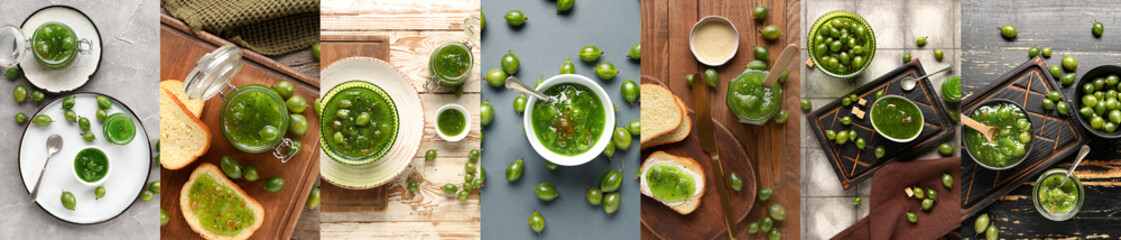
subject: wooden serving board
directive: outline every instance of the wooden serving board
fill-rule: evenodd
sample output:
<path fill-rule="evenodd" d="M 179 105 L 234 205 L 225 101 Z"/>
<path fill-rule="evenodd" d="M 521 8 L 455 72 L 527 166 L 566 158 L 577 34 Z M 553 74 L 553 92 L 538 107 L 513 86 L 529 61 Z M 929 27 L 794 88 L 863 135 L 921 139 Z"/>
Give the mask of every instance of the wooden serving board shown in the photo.
<path fill-rule="evenodd" d="M 661 239 L 706 239 L 725 238 L 727 234 L 717 188 L 715 176 L 712 162 L 708 154 L 703 151 L 695 123 L 693 129 L 688 137 L 680 142 L 649 148 L 642 151 L 643 162 L 652 152 L 663 151 L 672 155 L 693 158 L 705 172 L 705 191 L 697 210 L 687 215 L 682 215 L 653 198 L 642 196 L 641 224 Z M 744 187 L 738 192 L 729 189 L 735 218 L 741 232 L 745 232 L 747 226 L 750 222 L 746 217 L 754 205 L 757 183 L 754 170 L 744 150 L 728 129 L 718 122 L 715 122 L 716 136 L 721 158 L 725 168 L 725 178 L 733 172 L 739 173 L 744 181 Z M 664 86 L 662 82 L 644 75 L 641 83 L 654 83 Z M 690 108 L 689 117 L 697 121 L 694 113 Z"/>
<path fill-rule="evenodd" d="M 921 79 L 912 91 L 906 92 L 900 86 L 901 79 L 906 76 L 916 77 L 926 75 L 918 59 L 904 65 L 851 92 L 867 102 L 863 106 L 855 102 L 848 107 L 841 105 L 841 100 L 835 100 L 807 116 L 811 130 L 821 144 L 843 187 L 847 189 L 864 180 L 871 178 L 876 171 L 887 164 L 895 161 L 910 160 L 924 152 L 923 150 L 936 147 L 946 139 L 954 135 L 956 123 L 947 116 L 940 96 L 928 79 Z M 875 98 L 875 93 L 886 89 L 886 95 L 900 95 L 915 102 L 924 115 L 925 125 L 919 136 L 909 143 L 897 143 L 877 134 L 871 124 L 870 111 Z M 861 151 L 852 140 L 841 146 L 825 137 L 825 131 L 832 130 L 837 132 L 851 130 L 856 130 L 858 136 L 866 140 L 866 148 Z M 883 146 L 886 152 L 882 159 L 875 158 L 874 149 L 878 146 Z M 851 112 L 855 107 L 865 112 L 864 118 L 860 118 Z M 847 126 L 840 123 L 840 119 L 848 115 L 853 122 Z"/>
<path fill-rule="evenodd" d="M 355 190 L 343 188 L 332 184 L 321 184 L 321 191 L 321 212 L 369 212 L 385 210 L 387 206 L 390 184 L 366 190 Z M 321 62 L 329 64 L 345 58 L 361 56 L 372 57 L 389 62 L 389 38 L 383 35 L 349 36 L 323 35 L 321 39 Z"/>
<path fill-rule="evenodd" d="M 803 44 L 800 33 L 803 7 L 801 1 L 766 0 L 641 0 L 641 17 L 642 73 L 664 81 L 671 91 L 685 102 L 686 107 L 694 105 L 691 89 L 684 81 L 684 76 L 712 68 L 720 73 L 720 84 L 709 92 L 712 117 L 729 129 L 747 153 L 757 171 L 758 186 L 773 188 L 774 194 L 769 203 L 779 203 L 787 209 L 787 220 L 780 225 L 781 236 L 788 239 L 800 239 L 802 235 L 801 219 L 802 187 L 802 112 L 798 107 L 802 83 L 801 72 L 795 63 L 790 66 L 789 79 L 784 88 L 783 108 L 790 114 L 786 124 L 767 123 L 764 127 L 739 123 L 725 103 L 728 82 L 744 70 L 746 64 L 754 59 L 751 50 L 756 46 L 763 46 L 769 49 L 771 56 L 768 61 L 768 66 L 772 66 L 785 46 L 789 44 Z M 690 50 L 689 39 L 691 27 L 698 20 L 709 15 L 719 15 L 727 18 L 737 27 L 740 40 L 737 53 L 728 63 L 718 67 L 708 67 L 698 62 Z M 777 40 L 770 42 L 763 40 L 758 31 L 770 24 L 781 29 L 783 33 Z M 756 21 L 751 18 L 750 13 L 755 6 L 767 6 L 771 11 L 765 21 Z M 766 216 L 768 212 L 763 208 L 756 208 L 749 214 L 749 220 L 759 220 Z M 651 229 L 643 228 L 642 239 L 656 239 Z M 742 239 L 759 238 L 763 235 L 746 235 L 746 228 Z"/>
<path fill-rule="evenodd" d="M 962 179 L 963 187 L 962 220 L 967 219 L 992 203 L 1021 185 L 1025 181 L 1034 181 L 1034 177 L 1077 151 L 1079 147 L 1089 142 L 1087 136 L 1071 116 L 1060 115 L 1057 111 L 1044 111 L 1042 101 L 1048 92 L 1059 89 L 1059 85 L 1052 80 L 1047 66 L 1042 58 L 1036 57 L 1010 71 L 988 86 L 967 98 L 962 107 L 962 113 L 970 113 L 987 101 L 995 99 L 1009 100 L 1020 104 L 1028 114 L 1032 124 L 1034 137 L 1027 158 L 1016 167 L 1001 171 L 990 170 L 978 165 L 969 154 L 962 153 Z M 1064 95 L 1061 100 L 1074 107 L 1069 97 Z M 1076 109 L 1070 107 L 1070 114 L 1078 114 Z M 966 151 L 963 146 L 960 151 Z M 965 144 L 963 137 L 961 144 Z"/>
<path fill-rule="evenodd" d="M 319 118 L 310 108 L 302 114 L 308 120 L 308 132 L 298 138 L 303 145 L 299 153 L 287 163 L 282 163 L 269 152 L 256 154 L 245 153 L 234 148 L 223 135 L 219 123 L 219 119 L 223 101 L 218 96 L 206 102 L 201 119 L 210 128 L 211 144 L 208 152 L 193 163 L 179 170 L 161 169 L 161 177 L 164 184 L 161 190 L 161 208 L 166 211 L 170 219 L 169 223 L 161 228 L 161 236 L 174 239 L 202 239 L 186 223 L 180 211 L 179 193 L 192 172 L 202 161 L 220 165 L 221 156 L 235 157 L 243 166 L 253 166 L 258 169 L 260 179 L 250 182 L 243 179 L 234 180 L 244 191 L 265 207 L 265 217 L 262 226 L 253 234 L 252 239 L 287 239 L 292 235 L 309 194 L 319 173 Z M 161 17 L 161 79 L 183 80 L 193 68 L 197 60 L 226 42 L 204 31 L 195 36 L 182 22 L 165 15 Z M 295 93 L 311 102 L 319 96 L 318 80 L 301 75 L 283 65 L 243 48 L 243 67 L 231 83 L 235 86 L 257 83 L 269 86 L 280 81 L 290 81 L 295 87 Z M 263 190 L 264 179 L 277 175 L 285 180 L 285 187 L 279 192 L 273 193 Z M 297 137 L 286 133 L 285 137 L 293 138 Z"/>

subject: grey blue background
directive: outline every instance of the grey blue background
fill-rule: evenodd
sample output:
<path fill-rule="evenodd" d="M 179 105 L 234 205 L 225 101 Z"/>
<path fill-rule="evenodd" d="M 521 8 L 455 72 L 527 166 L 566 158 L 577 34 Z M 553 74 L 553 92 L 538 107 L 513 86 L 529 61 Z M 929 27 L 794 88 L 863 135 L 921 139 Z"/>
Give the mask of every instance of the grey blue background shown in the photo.
<path fill-rule="evenodd" d="M 0 6 L 0 24 L 19 25 L 36 10 L 51 5 L 69 5 L 85 13 L 99 29 L 101 35 L 103 54 L 100 68 L 91 80 L 76 92 L 97 92 L 115 97 L 136 112 L 153 143 L 159 136 L 158 82 L 159 64 L 158 1 L 124 0 L 108 3 L 97 1 L 39 1 L 22 0 L 6 2 Z M 153 200 L 145 202 L 138 200 L 121 215 L 107 222 L 91 225 L 78 225 L 56 219 L 28 200 L 28 196 L 18 173 L 17 152 L 24 125 L 17 122 L 11 117 L 20 111 L 31 116 L 41 106 L 61 95 L 49 93 L 42 103 L 31 102 L 17 103 L 9 96 L 18 83 L 30 88 L 31 84 L 22 77 L 15 81 L 4 78 L 0 82 L 0 128 L 0 169 L 5 172 L 0 176 L 0 207 L 0 239 L 159 239 L 159 194 Z M 148 172 L 150 182 L 159 179 L 159 170 L 155 167 Z"/>
<path fill-rule="evenodd" d="M 555 173 L 547 170 L 544 159 L 534 152 L 525 136 L 522 117 L 512 107 L 513 99 L 520 93 L 501 87 L 493 87 L 484 83 L 482 97 L 491 101 L 496 116 L 491 124 L 483 128 L 482 165 L 490 175 L 482 192 L 482 237 L 488 239 L 538 239 L 528 225 L 529 217 L 535 208 L 546 218 L 546 227 L 540 238 L 547 239 L 638 239 L 640 234 L 640 197 L 638 180 L 634 178 L 640 166 L 638 136 L 626 153 L 618 149 L 612 161 L 603 156 L 579 166 L 559 167 Z M 521 64 L 516 76 L 528 83 L 535 83 L 542 75 L 546 78 L 557 75 L 567 56 L 576 66 L 576 73 L 600 82 L 616 106 L 617 126 L 623 126 L 640 116 L 638 101 L 633 107 L 623 99 L 619 88 L 627 77 L 636 82 L 640 81 L 640 63 L 625 57 L 632 45 L 640 41 L 640 12 L 639 1 L 578 1 L 570 12 L 556 13 L 555 1 L 487 0 L 482 2 L 482 9 L 488 20 L 482 34 L 482 74 L 500 66 L 500 58 L 510 49 L 518 56 Z M 588 186 L 598 186 L 601 176 L 610 169 L 621 169 L 623 164 L 624 180 L 620 188 L 622 200 L 619 210 L 609 218 L 601 206 L 593 206 L 586 201 L 585 192 Z M 548 182 L 557 186 L 560 196 L 549 203 L 536 198 L 534 187 L 541 182 Z M 504 176 L 506 165 L 521 157 L 525 158 L 525 171 L 518 181 L 506 183 Z M 612 80 L 601 80 L 595 75 L 594 65 L 604 61 L 611 62 L 621 71 Z M 594 45 L 606 52 L 596 63 L 585 63 L 576 55 L 584 45 Z M 524 25 L 515 28 L 508 25 L 503 17 L 506 12 L 515 9 L 524 12 L 528 19 Z"/>

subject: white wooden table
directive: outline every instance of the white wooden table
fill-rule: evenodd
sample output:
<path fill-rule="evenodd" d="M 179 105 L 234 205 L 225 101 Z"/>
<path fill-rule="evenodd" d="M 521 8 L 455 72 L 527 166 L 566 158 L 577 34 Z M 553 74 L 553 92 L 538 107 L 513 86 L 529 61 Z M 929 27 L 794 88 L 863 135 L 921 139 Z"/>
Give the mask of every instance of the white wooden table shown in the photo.
<path fill-rule="evenodd" d="M 352 212 L 348 213 L 322 212 L 320 216 L 321 237 L 325 239 L 357 239 L 386 238 L 390 239 L 479 238 L 481 225 L 477 190 L 466 203 L 445 195 L 441 189 L 444 184 L 451 183 L 460 186 L 463 182 L 468 152 L 480 146 L 479 108 L 480 104 L 479 48 L 472 49 L 476 59 L 472 78 L 465 84 L 463 94 L 459 97 L 443 88 L 430 93 L 423 86 L 429 75 L 427 69 L 429 53 L 442 43 L 449 41 L 463 41 L 468 38 L 462 31 L 462 22 L 469 16 L 479 14 L 480 0 L 323 0 L 321 4 L 321 36 L 355 36 L 384 35 L 390 38 L 390 64 L 401 70 L 420 92 L 426 119 L 424 136 L 417 156 L 401 176 L 389 184 L 390 192 L 386 210 L 378 212 Z M 473 125 L 467 138 L 457 143 L 449 143 L 439 138 L 431 121 L 439 107 L 448 103 L 457 103 L 468 108 Z M 438 149 L 438 159 L 426 162 L 423 153 L 429 149 Z M 420 192 L 410 194 L 405 188 L 410 180 L 420 184 Z M 500 170 L 492 169 L 491 174 L 500 174 Z"/>

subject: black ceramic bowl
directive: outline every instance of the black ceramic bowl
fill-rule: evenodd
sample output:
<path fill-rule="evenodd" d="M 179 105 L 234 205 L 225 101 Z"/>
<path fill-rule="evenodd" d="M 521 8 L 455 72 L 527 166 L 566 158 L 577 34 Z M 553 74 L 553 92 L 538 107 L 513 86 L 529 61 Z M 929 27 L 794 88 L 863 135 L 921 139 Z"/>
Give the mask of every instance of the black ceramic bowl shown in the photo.
<path fill-rule="evenodd" d="M 1031 154 L 1030 154 L 1032 147 L 1036 141 L 1035 138 L 1035 130 L 1036 126 L 1030 116 L 1026 118 L 1032 127 L 1032 141 L 1027 144 L 1024 155 L 1017 161 L 1006 166 L 1001 167 L 991 166 L 982 162 L 975 156 L 973 156 L 969 148 L 969 144 L 966 143 L 967 139 L 965 136 L 966 132 L 973 131 L 977 131 L 963 125 L 962 140 L 962 145 L 965 149 L 965 154 L 969 154 L 970 158 L 977 164 L 987 169 L 1000 171 L 1013 168 L 1024 162 Z M 1004 99 L 990 99 L 978 105 L 974 108 L 969 110 L 965 115 L 972 117 L 972 114 L 978 109 L 982 107 L 1002 103 L 1007 103 L 1017 107 L 1026 115 L 1028 112 L 1022 105 L 1012 101 Z"/>
<path fill-rule="evenodd" d="M 1085 83 L 1091 83 L 1097 78 L 1103 78 L 1109 75 L 1114 74 L 1121 76 L 1121 66 L 1115 65 L 1102 65 L 1092 69 L 1083 75 L 1074 85 L 1075 93 L 1073 97 L 1069 98 L 1072 108 L 1069 109 L 1070 113 L 1078 118 L 1081 126 L 1088 132 L 1100 138 L 1113 139 L 1121 138 L 1121 129 L 1112 133 L 1094 129 L 1089 125 L 1089 119 L 1081 114 L 1079 110 L 1083 107 L 1082 101 L 1081 100 L 1085 93 L 1082 87 Z"/>

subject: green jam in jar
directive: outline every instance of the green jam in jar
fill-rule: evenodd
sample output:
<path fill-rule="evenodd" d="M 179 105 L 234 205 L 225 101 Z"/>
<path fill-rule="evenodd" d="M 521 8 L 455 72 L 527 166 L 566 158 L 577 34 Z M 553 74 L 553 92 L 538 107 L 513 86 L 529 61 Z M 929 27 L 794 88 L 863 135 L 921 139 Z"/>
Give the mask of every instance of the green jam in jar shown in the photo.
<path fill-rule="evenodd" d="M 473 63 L 473 59 L 470 51 L 466 47 L 459 43 L 448 43 L 435 50 L 430 58 L 429 69 L 431 74 L 438 80 L 441 85 L 449 87 L 455 87 L 463 84 L 467 77 Z"/>
<path fill-rule="evenodd" d="M 118 145 L 125 145 L 132 141 L 136 133 L 135 125 L 130 116 L 124 113 L 114 113 L 105 118 L 103 126 L 103 132 L 106 139 L 111 143 Z"/>
<path fill-rule="evenodd" d="M 273 89 L 259 84 L 248 84 L 230 96 L 225 105 L 221 117 L 221 125 L 226 137 L 236 149 L 251 153 L 259 153 L 270 149 L 282 140 L 283 134 L 287 129 L 288 112 L 285 103 Z"/>
<path fill-rule="evenodd" d="M 42 65 L 50 69 L 59 69 L 67 67 L 74 61 L 77 52 L 78 40 L 74 31 L 68 26 L 64 24 L 56 22 L 49 22 L 37 28 L 31 40 L 35 58 Z"/>

